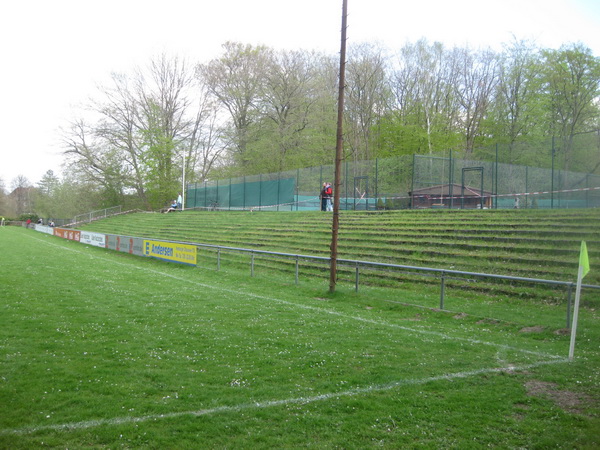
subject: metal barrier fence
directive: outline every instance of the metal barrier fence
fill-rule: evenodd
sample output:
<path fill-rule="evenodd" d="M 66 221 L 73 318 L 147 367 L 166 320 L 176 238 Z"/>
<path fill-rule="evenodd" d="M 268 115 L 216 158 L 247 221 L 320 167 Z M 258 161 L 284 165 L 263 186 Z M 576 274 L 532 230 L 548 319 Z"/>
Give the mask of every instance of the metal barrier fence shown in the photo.
<path fill-rule="evenodd" d="M 146 238 L 89 232 L 64 228 L 54 228 L 36 224 L 35 229 L 41 232 L 47 232 L 56 236 L 131 254 L 142 256 L 155 257 L 164 260 L 197 266 L 197 249 L 207 249 L 216 251 L 217 271 L 221 269 L 221 255 L 223 251 L 249 254 L 251 258 L 250 265 L 250 274 L 254 277 L 255 255 L 263 255 L 269 257 L 275 257 L 293 261 L 295 265 L 295 284 L 299 282 L 300 260 L 323 264 L 330 264 L 330 257 L 305 255 L 235 247 L 170 240 L 163 240 L 157 241 Z M 354 272 L 355 291 L 359 291 L 360 275 L 360 270 L 368 268 L 380 271 L 387 271 L 391 270 L 424 276 L 433 276 L 440 279 L 440 293 L 439 310 L 445 310 L 445 294 L 446 280 L 450 278 L 456 280 L 469 281 L 473 278 L 477 278 L 561 287 L 567 288 L 567 301 L 566 328 L 570 327 L 572 304 L 572 294 L 576 284 L 572 282 L 481 273 L 374 262 L 358 260 L 338 259 L 337 263 L 338 269 L 345 266 L 351 268 Z M 585 284 L 581 288 L 599 290 L 600 286 Z M 159 248 L 156 254 L 154 247 Z"/>
<path fill-rule="evenodd" d="M 86 213 L 75 216 L 70 226 L 74 226 L 78 224 L 88 223 L 94 220 L 107 217 L 113 215 L 118 214 L 122 212 L 122 206 L 118 205 L 110 208 L 107 208 Z"/>
<path fill-rule="evenodd" d="M 354 278 L 355 292 L 359 290 L 361 268 L 370 268 L 378 270 L 387 270 L 391 269 L 401 272 L 417 273 L 422 276 L 436 276 L 440 281 L 440 289 L 439 310 L 445 310 L 445 296 L 446 280 L 451 276 L 467 281 L 472 278 L 509 281 L 527 284 L 534 284 L 566 288 L 567 299 L 566 328 L 571 327 L 572 297 L 577 283 L 562 281 L 491 274 L 444 269 L 373 262 L 369 261 L 337 259 L 338 266 L 345 266 L 354 270 Z M 262 255 L 287 259 L 293 261 L 295 265 L 295 284 L 299 284 L 299 277 L 300 261 L 309 261 L 330 264 L 330 257 L 324 257 L 249 249 L 216 245 L 174 241 L 165 241 L 180 244 L 192 244 L 199 248 L 205 248 L 215 250 L 217 254 L 216 270 L 221 270 L 221 251 L 250 254 L 250 276 L 254 276 L 255 255 Z M 600 290 L 600 286 L 583 284 L 581 288 Z"/>

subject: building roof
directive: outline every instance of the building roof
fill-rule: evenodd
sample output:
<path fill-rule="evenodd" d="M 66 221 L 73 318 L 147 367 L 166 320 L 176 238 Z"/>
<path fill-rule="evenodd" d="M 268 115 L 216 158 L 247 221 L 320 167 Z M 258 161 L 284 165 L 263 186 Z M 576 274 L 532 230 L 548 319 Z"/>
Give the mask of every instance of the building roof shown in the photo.
<path fill-rule="evenodd" d="M 452 186 L 452 196 L 461 196 L 462 192 L 462 185 L 454 183 L 455 184 L 446 184 L 427 187 L 413 190 L 409 195 L 423 195 L 446 196 L 450 196 L 450 186 Z M 468 196 L 481 197 L 481 189 L 468 186 L 464 186 L 464 197 Z M 483 195 L 484 197 L 491 196 L 492 193 L 484 190 Z"/>

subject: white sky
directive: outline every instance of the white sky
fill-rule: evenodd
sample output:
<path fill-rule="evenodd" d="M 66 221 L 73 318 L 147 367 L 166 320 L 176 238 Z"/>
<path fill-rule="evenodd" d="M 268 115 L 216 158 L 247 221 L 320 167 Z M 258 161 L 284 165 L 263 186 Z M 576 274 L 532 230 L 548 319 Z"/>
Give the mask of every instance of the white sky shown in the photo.
<path fill-rule="evenodd" d="M 148 0 L 31 0 L 4 2 L 0 8 L 0 177 L 8 188 L 16 175 L 24 175 L 35 185 L 49 169 L 60 175 L 62 162 L 58 128 L 78 116 L 74 108 L 96 93 L 96 86 L 107 81 L 111 72 L 129 72 L 136 66 L 145 66 L 152 57 L 163 53 L 187 58 L 191 63 L 206 62 L 220 54 L 222 44 L 228 40 L 254 45 L 263 44 L 275 48 L 317 50 L 336 55 L 340 48 L 341 0 Z M 542 48 L 558 48 L 564 43 L 581 42 L 592 50 L 595 56 L 600 56 L 600 0 L 421 0 L 413 1 L 389 0 L 348 0 L 348 44 L 375 40 L 391 51 L 422 38 L 451 45 L 500 48 L 501 44 L 517 39 L 532 39 Z"/>

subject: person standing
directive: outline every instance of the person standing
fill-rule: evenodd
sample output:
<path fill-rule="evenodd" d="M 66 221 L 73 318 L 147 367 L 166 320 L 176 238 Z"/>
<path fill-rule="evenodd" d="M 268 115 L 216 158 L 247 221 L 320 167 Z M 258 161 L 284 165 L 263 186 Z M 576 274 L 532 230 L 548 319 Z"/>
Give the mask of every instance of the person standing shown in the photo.
<path fill-rule="evenodd" d="M 333 211 L 332 194 L 332 190 L 331 183 L 327 182 L 325 191 L 326 199 L 326 211 Z"/>
<path fill-rule="evenodd" d="M 327 206 L 327 202 L 326 191 L 327 183 L 323 181 L 323 185 L 320 192 L 321 210 L 322 211 L 326 211 Z"/>
<path fill-rule="evenodd" d="M 177 208 L 180 209 L 181 209 L 183 200 L 182 198 L 182 194 L 180 193 L 178 194 L 177 203 Z"/>

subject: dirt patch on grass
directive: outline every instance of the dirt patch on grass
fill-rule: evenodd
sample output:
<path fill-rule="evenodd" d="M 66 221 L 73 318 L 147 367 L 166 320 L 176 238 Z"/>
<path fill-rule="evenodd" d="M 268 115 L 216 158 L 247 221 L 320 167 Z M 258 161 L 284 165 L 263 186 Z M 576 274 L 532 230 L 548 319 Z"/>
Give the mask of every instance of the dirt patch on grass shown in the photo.
<path fill-rule="evenodd" d="M 525 327 L 520 330 L 521 333 L 539 333 L 544 331 L 544 327 L 540 326 L 534 326 L 530 327 Z"/>
<path fill-rule="evenodd" d="M 453 316 L 454 319 L 463 319 L 467 317 L 468 315 L 466 313 L 462 313 L 462 312 Z"/>
<path fill-rule="evenodd" d="M 560 390 L 555 383 L 545 382 L 537 380 L 532 380 L 525 383 L 525 387 L 528 395 L 532 396 L 549 398 L 557 406 L 567 412 L 571 413 L 582 414 L 584 408 L 587 404 L 591 404 L 591 398 L 585 394 L 577 393 L 565 390 Z"/>
<path fill-rule="evenodd" d="M 481 325 L 495 325 L 500 323 L 500 321 L 495 319 L 491 319 L 485 318 L 486 319 L 482 319 L 476 322 L 476 324 Z"/>

